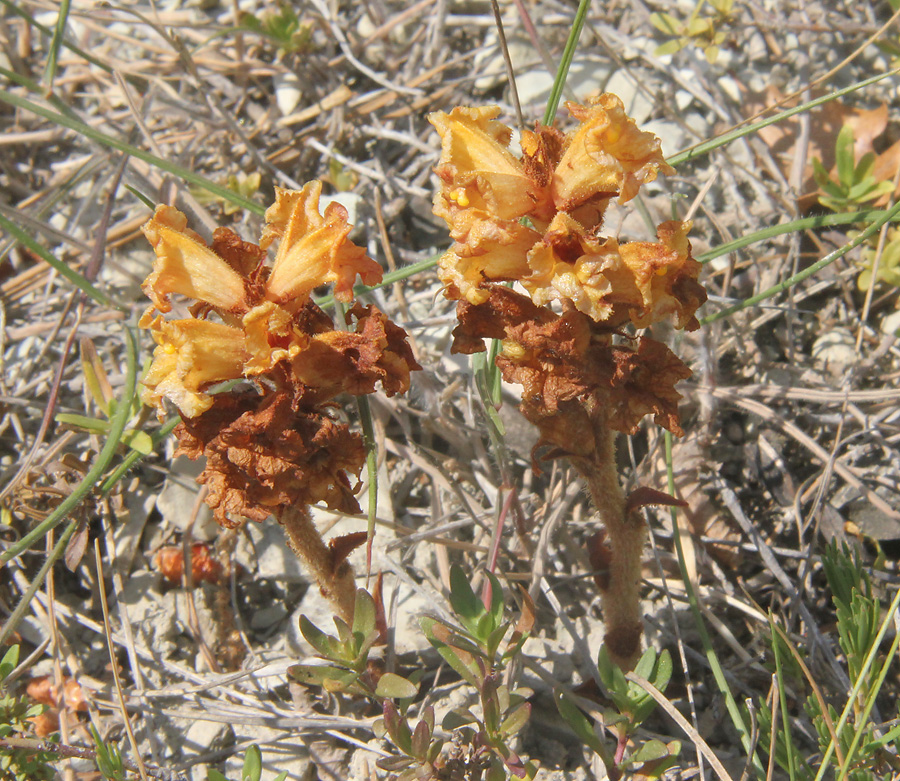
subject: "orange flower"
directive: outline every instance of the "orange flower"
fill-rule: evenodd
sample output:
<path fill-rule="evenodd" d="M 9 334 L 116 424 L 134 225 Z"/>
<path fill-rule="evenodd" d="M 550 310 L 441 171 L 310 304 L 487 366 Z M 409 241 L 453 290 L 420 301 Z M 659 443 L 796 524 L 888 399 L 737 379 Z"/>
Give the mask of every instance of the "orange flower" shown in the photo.
<path fill-rule="evenodd" d="M 566 106 L 573 117 L 582 123 L 569 138 L 565 153 L 554 171 L 552 185 L 553 201 L 557 209 L 568 212 L 597 195 L 608 197 L 618 195 L 620 203 L 625 203 L 636 195 L 641 185 L 654 180 L 658 173 L 672 174 L 675 170 L 666 163 L 662 155 L 659 140 L 654 134 L 639 130 L 634 121 L 626 115 L 622 101 L 615 95 L 607 93 L 600 96 L 585 106 L 569 102 Z"/>
<path fill-rule="evenodd" d="M 266 212 L 267 223 L 259 246 L 244 241 L 228 229 L 218 229 L 210 246 L 188 227 L 186 217 L 174 207 L 160 206 L 143 230 L 156 252 L 155 266 L 142 287 L 155 304 L 141 319 L 141 326 L 149 329 L 158 346 L 144 382 L 143 400 L 162 409 L 163 399 L 168 399 L 188 418 L 208 411 L 214 399 L 203 391 L 224 380 L 277 375 L 276 384 L 294 369 L 295 375 L 286 379 L 293 386 L 319 381 L 325 384 L 313 394 L 319 403 L 350 387 L 372 392 L 375 380 L 382 380 L 391 393 L 408 389 L 410 371 L 418 368 L 405 341 L 405 332 L 395 327 L 390 338 L 381 333 L 377 357 L 357 343 L 352 349 L 374 362 L 370 367 L 364 359 L 328 366 L 329 359 L 337 353 L 314 348 L 321 364 L 301 376 L 297 372 L 311 363 L 311 356 L 301 359 L 303 352 L 331 340 L 347 340 L 334 334 L 333 321 L 311 302 L 311 291 L 324 284 L 333 284 L 336 298 L 349 301 L 357 274 L 370 286 L 382 280 L 381 267 L 348 239 L 351 228 L 344 208 L 338 204 L 328 205 L 323 216 L 319 211 L 321 182 L 310 182 L 300 191 L 277 190 L 275 203 Z M 172 293 L 196 300 L 190 319 L 166 320 L 153 311 L 170 312 Z M 278 248 L 271 268 L 265 265 L 266 249 L 278 239 Z M 351 373 L 335 381 L 333 374 Z"/>
<path fill-rule="evenodd" d="M 694 280 L 700 267 L 692 258 L 686 236 L 689 224 L 667 223 L 660 227 L 660 243 L 623 244 L 597 235 L 607 203 L 616 196 L 623 203 L 634 197 L 641 185 L 673 170 L 661 155 L 659 138 L 640 130 L 625 113 L 620 99 L 607 93 L 585 105 L 567 104 L 571 114 L 582 123 L 569 135 L 541 125 L 522 134 L 523 157 L 518 159 L 507 149 L 512 132 L 496 120 L 499 108 L 456 108 L 449 114 L 438 112 L 428 116 L 442 139 L 442 156 L 435 170 L 442 183 L 434 202 L 434 212 L 448 223 L 454 244 L 439 261 L 439 273 L 447 297 L 479 305 L 489 298 L 492 282 L 520 281 L 538 305 L 565 300 L 595 320 L 617 324 L 630 320 L 640 328 L 665 315 L 674 314 L 680 327 L 696 327 L 694 313 L 705 298 Z"/>
<path fill-rule="evenodd" d="M 213 397 L 201 392 L 212 385 L 227 380 L 241 377 L 244 363 L 247 357 L 244 338 L 241 330 L 216 322 L 193 319 L 166 320 L 158 316 L 148 324 L 142 322 L 157 343 L 152 363 L 142 382 L 145 387 L 141 397 L 145 404 L 161 407 L 163 398 L 168 398 L 185 416 L 192 417 L 206 411 L 213 404 Z"/>

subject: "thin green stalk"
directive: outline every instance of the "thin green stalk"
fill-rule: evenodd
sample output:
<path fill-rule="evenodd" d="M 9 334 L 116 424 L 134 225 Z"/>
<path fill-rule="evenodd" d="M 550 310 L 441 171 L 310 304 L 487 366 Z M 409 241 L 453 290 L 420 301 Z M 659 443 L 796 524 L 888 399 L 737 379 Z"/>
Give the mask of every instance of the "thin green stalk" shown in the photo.
<path fill-rule="evenodd" d="M 49 47 L 48 56 L 44 76 L 44 84 L 48 91 L 51 91 L 56 74 L 60 49 L 65 38 L 65 34 L 67 25 L 70 6 L 70 0 L 61 0 L 58 13 L 57 22 Z"/>
<path fill-rule="evenodd" d="M 543 125 L 550 125 L 555 118 L 566 80 L 577 46 L 579 38 L 585 22 L 590 0 L 580 0 L 564 50 L 561 61 L 552 85 L 543 120 Z"/>
<path fill-rule="evenodd" d="M 863 243 L 880 230 L 883 225 L 897 218 L 900 213 L 900 202 L 898 202 L 851 241 L 843 247 L 831 253 L 802 271 L 782 281 L 768 289 L 739 303 L 719 311 L 700 320 L 700 325 L 708 325 L 785 291 L 794 285 L 813 275 L 845 255 Z"/>
<path fill-rule="evenodd" d="M 367 547 L 366 551 L 367 569 L 367 578 L 371 572 L 372 558 L 372 545 L 374 537 L 377 512 L 378 485 L 377 464 L 377 453 L 373 420 L 369 400 L 365 395 L 356 396 L 358 410 L 366 452 L 366 462 L 368 482 L 367 533 Z"/>
<path fill-rule="evenodd" d="M 774 617 L 770 610 L 769 621 L 773 652 L 776 668 L 776 676 L 778 687 L 778 695 L 786 746 L 788 770 L 791 781 L 795 781 L 796 773 L 795 766 L 797 759 L 793 744 L 790 726 L 790 716 L 787 703 L 787 698 L 784 688 L 784 677 L 783 664 L 780 652 L 780 646 L 774 623 Z M 775 755 L 775 744 L 770 745 L 770 754 Z M 774 713 L 774 703 L 772 709 Z"/>
<path fill-rule="evenodd" d="M 671 513 L 674 531 L 673 537 L 680 570 L 695 624 L 701 639 L 706 657 L 718 687 L 725 700 L 726 709 L 739 736 L 744 749 L 751 758 L 753 767 L 760 781 L 765 778 L 766 772 L 751 742 L 750 734 L 727 682 L 708 633 L 697 596 L 687 572 L 676 512 L 672 508 Z M 669 493 L 675 495 L 675 484 L 672 457 L 672 434 L 666 430 L 665 441 Z"/>
<path fill-rule="evenodd" d="M 122 434 L 131 415 L 131 401 L 135 393 L 137 378 L 137 361 L 135 341 L 129 328 L 125 326 L 126 356 L 126 369 L 121 398 L 116 406 L 116 411 L 110 421 L 109 434 L 93 465 L 84 478 L 68 497 L 38 526 L 0 554 L 0 564 L 10 561 L 64 520 L 68 514 L 85 498 L 96 485 L 114 457 L 119 446 Z"/>
<path fill-rule="evenodd" d="M 886 210 L 872 209 L 853 212 L 811 216 L 768 227 L 718 246 L 695 257 L 697 261 L 704 264 L 718 257 L 738 250 L 758 242 L 789 233 L 847 224 L 862 223 L 878 219 L 890 213 Z M 892 220 L 900 220 L 900 215 L 895 214 Z"/>
<path fill-rule="evenodd" d="M 830 101 L 861 89 L 900 72 L 900 66 L 882 74 L 877 75 L 798 106 L 778 113 L 772 116 L 728 132 L 718 137 L 702 143 L 676 154 L 666 160 L 669 164 L 676 167 L 680 164 L 694 160 L 707 154 L 711 151 L 744 136 L 754 133 L 763 128 L 798 114 L 803 113 Z"/>
<path fill-rule="evenodd" d="M 31 101 L 0 89 L 0 101 L 35 114 L 78 133 L 96 142 L 139 159 L 187 182 L 203 188 L 211 193 L 261 217 L 265 212 L 265 207 L 252 201 L 225 187 L 211 181 L 187 168 L 155 156 L 140 148 L 103 133 L 78 120 L 50 110 Z"/>
<path fill-rule="evenodd" d="M 110 475 L 100 487 L 100 493 L 104 495 L 108 494 L 119 480 L 140 460 L 145 457 L 143 454 L 132 449 L 125 457 L 122 462 Z M 173 417 L 164 423 L 152 438 L 154 448 L 166 438 L 181 421 L 181 417 Z"/>
<path fill-rule="evenodd" d="M 0 227 L 18 242 L 42 259 L 62 276 L 72 283 L 88 296 L 98 303 L 107 306 L 112 306 L 120 310 L 126 310 L 126 306 L 113 300 L 113 299 L 90 283 L 84 276 L 70 268 L 67 264 L 58 259 L 42 246 L 29 234 L 0 213 Z"/>
<path fill-rule="evenodd" d="M 54 32 L 52 29 L 40 23 L 31 15 L 18 3 L 12 2 L 12 0 L 0 0 L 0 4 L 9 11 L 25 20 L 32 26 L 45 36 L 52 39 Z M 80 48 L 63 39 L 62 45 L 88 62 L 108 73 L 112 73 L 112 69 L 109 65 Z"/>
<path fill-rule="evenodd" d="M 38 572 L 36 573 L 21 600 L 0 631 L 0 647 L 2 647 L 28 610 L 34 595 L 43 583 L 50 569 L 63 555 L 68 542 L 78 525 L 77 521 L 73 520 L 63 532 L 58 541 Z"/>

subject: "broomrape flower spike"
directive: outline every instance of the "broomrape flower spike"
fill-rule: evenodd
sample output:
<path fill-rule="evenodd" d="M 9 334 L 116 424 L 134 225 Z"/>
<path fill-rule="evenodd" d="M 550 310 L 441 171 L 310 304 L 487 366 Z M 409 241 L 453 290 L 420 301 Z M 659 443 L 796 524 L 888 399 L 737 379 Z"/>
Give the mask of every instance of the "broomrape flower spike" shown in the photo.
<path fill-rule="evenodd" d="M 345 208 L 334 202 L 320 213 L 321 182 L 310 182 L 299 191 L 277 190 L 259 245 L 246 242 L 228 228 L 217 228 L 209 245 L 187 226 L 187 218 L 174 207 L 160 205 L 142 229 L 156 252 L 155 266 L 142 287 L 152 303 L 140 322 L 157 344 L 151 365 L 144 379 L 143 400 L 162 413 L 167 400 L 177 408 L 183 421 L 175 430 L 180 453 L 207 461 L 199 480 L 209 488 L 207 500 L 220 524 L 229 527 L 274 515 L 285 527 L 291 545 L 343 619 L 351 622 L 356 588 L 347 555 L 365 539 L 365 534 L 338 538 L 326 546 L 310 518 L 309 505 L 320 502 L 339 512 L 360 513 L 354 490 L 366 456 L 362 437 L 329 413 L 338 394 L 372 394 L 378 382 L 387 395 L 408 391 L 411 371 L 418 369 L 404 332 L 373 306 L 354 305 L 345 317 L 352 330 L 335 330 L 333 320 L 310 299 L 314 288 L 332 283 L 336 299 L 349 303 L 357 275 L 369 286 L 382 280 L 381 267 L 348 239 L 351 229 Z M 185 318 L 169 318 L 172 294 L 192 300 Z M 210 387 L 227 380 L 246 380 L 228 392 L 210 393 Z M 268 247 L 278 242 L 272 265 L 266 263 Z"/>
<path fill-rule="evenodd" d="M 428 117 L 441 137 L 442 155 L 435 171 L 442 184 L 434 200 L 434 212 L 447 222 L 454 243 L 438 263 L 446 297 L 458 301 L 453 351 L 463 353 L 483 352 L 486 338 L 501 340 L 502 348 L 496 362 L 505 380 L 523 386 L 521 411 L 540 430 L 544 458 L 566 457 L 586 480 L 605 530 L 591 556 L 606 569 L 600 578 L 608 655 L 620 666 L 630 670 L 640 656 L 642 628 L 639 598 L 639 577 L 646 527 L 636 508 L 648 503 L 679 503 L 654 490 L 639 489 L 626 498 L 619 483 L 615 462 L 615 433 L 635 434 L 644 415 L 652 414 L 656 423 L 681 436 L 675 383 L 692 375 L 687 366 L 664 345 L 645 336 L 631 337 L 622 328 L 643 328 L 670 317 L 678 328 L 698 329 L 695 313 L 707 296 L 697 279 L 701 265 L 690 255 L 689 222 L 669 221 L 657 226 L 658 241 L 622 243 L 601 235 L 604 213 L 612 198 L 625 204 L 658 175 L 674 172 L 661 155 L 659 138 L 638 129 L 618 97 L 605 93 L 586 105 L 566 104 L 579 125 L 569 135 L 539 124 L 522 134 L 520 158 L 508 149 L 512 131 L 497 120 L 500 108 L 457 108 Z M 528 295 L 496 283 L 517 281 Z"/>

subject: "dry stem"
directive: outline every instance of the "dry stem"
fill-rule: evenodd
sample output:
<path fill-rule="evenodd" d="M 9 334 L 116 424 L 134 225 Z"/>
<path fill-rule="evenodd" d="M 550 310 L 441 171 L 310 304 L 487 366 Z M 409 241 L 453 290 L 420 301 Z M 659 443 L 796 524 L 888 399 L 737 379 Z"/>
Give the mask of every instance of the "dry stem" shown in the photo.
<path fill-rule="evenodd" d="M 647 532 L 645 523 L 637 513 L 626 513 L 625 495 L 620 485 L 615 456 L 615 434 L 602 420 L 595 423 L 594 432 L 596 450 L 591 458 L 572 459 L 573 464 L 586 481 L 594 504 L 606 529 L 607 541 L 611 550 L 607 587 L 601 591 L 603 616 L 606 629 L 605 642 L 610 659 L 624 670 L 632 670 L 640 656 L 643 625 L 640 609 L 640 575 L 642 563 L 642 554 Z"/>
<path fill-rule="evenodd" d="M 280 523 L 284 526 L 290 547 L 303 562 L 325 597 L 331 604 L 337 614 L 348 624 L 352 624 L 356 589 L 353 569 L 346 560 L 342 561 L 335 568 L 331 549 L 326 545 L 312 520 L 308 507 L 304 505 L 287 508 L 279 518 Z"/>

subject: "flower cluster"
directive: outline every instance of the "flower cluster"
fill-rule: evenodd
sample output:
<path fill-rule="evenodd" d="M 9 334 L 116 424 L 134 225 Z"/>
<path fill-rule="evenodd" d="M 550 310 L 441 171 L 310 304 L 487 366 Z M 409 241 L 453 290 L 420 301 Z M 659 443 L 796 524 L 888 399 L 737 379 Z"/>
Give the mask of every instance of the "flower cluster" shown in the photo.
<path fill-rule="evenodd" d="M 221 525 L 235 525 L 237 517 L 259 520 L 293 506 L 322 502 L 339 511 L 359 512 L 350 479 L 358 476 L 366 455 L 360 436 L 328 414 L 333 399 L 341 393 L 371 394 L 379 382 L 388 396 L 408 390 L 411 370 L 418 369 L 404 332 L 373 306 L 354 305 L 345 317 L 352 330 L 336 330 L 332 319 L 310 299 L 314 288 L 333 283 L 336 299 L 349 302 L 357 275 L 369 285 L 381 281 L 381 267 L 350 241 L 346 209 L 333 202 L 320 214 L 321 182 L 311 182 L 299 191 L 278 190 L 275 203 L 266 211 L 266 223 L 259 245 L 244 241 L 228 228 L 217 229 L 209 246 L 187 226 L 186 217 L 175 208 L 161 205 L 143 229 L 156 254 L 153 270 L 142 287 L 153 303 L 141 320 L 157 344 L 150 369 L 143 380 L 145 402 L 161 409 L 166 398 L 178 408 L 183 420 L 177 430 L 182 451 L 194 459 L 204 454 L 208 461 L 200 480 L 209 487 L 208 501 Z M 186 317 L 170 319 L 172 293 L 194 300 Z M 225 380 L 250 380 L 228 392 L 212 393 L 209 389 Z M 278 240 L 273 264 L 266 264 L 267 249 Z"/>
<path fill-rule="evenodd" d="M 643 328 L 670 317 L 678 328 L 697 329 L 696 311 L 706 298 L 687 236 L 691 224 L 671 220 L 657 227 L 658 242 L 622 243 L 601 235 L 604 213 L 614 197 L 624 204 L 635 196 L 641 185 L 673 170 L 663 161 L 658 138 L 637 128 L 615 95 L 605 94 L 585 105 L 567 105 L 579 125 L 569 135 L 541 125 L 522 133 L 520 158 L 509 152 L 511 130 L 497 121 L 499 108 L 459 109 L 429 116 L 442 140 L 442 156 L 435 170 L 442 184 L 434 202 L 434 212 L 448 223 L 454 243 L 438 264 L 447 297 L 458 301 L 453 351 L 464 353 L 484 351 L 486 338 L 501 340 L 502 350 L 495 361 L 505 380 L 523 386 L 521 412 L 541 431 L 538 445 L 550 448 L 545 457 L 566 457 L 585 479 L 605 530 L 594 547 L 606 626 L 605 644 L 611 659 L 623 669 L 631 669 L 639 656 L 642 631 L 639 576 L 646 529 L 634 509 L 664 495 L 641 488 L 626 499 L 617 478 L 615 432 L 635 433 L 643 416 L 651 413 L 657 423 L 680 435 L 676 382 L 691 375 L 689 368 L 663 344 L 645 336 L 634 339 L 625 328 Z M 528 295 L 498 283 L 517 282 Z"/>
<path fill-rule="evenodd" d="M 575 454 L 590 455 L 591 426 L 585 427 L 586 417 L 603 416 L 605 426 L 633 434 L 643 414 L 655 413 L 656 421 L 679 434 L 675 383 L 691 373 L 664 345 L 642 337 L 636 350 L 612 341 L 626 323 L 641 329 L 670 316 L 678 328 L 698 328 L 695 312 L 707 297 L 696 278 L 701 266 L 692 258 L 687 233 L 691 224 L 671 220 L 658 226 L 658 242 L 622 242 L 600 235 L 604 214 L 614 197 L 622 204 L 633 198 L 643 184 L 672 171 L 662 157 L 659 140 L 628 118 L 618 97 L 606 93 L 585 106 L 568 103 L 569 112 L 581 123 L 569 134 L 541 125 L 522 133 L 520 159 L 508 149 L 512 131 L 496 120 L 499 108 L 460 108 L 428 117 L 442 138 L 442 156 L 435 170 L 442 183 L 434 201 L 434 212 L 448 223 L 454 243 L 438 264 L 448 298 L 459 300 L 454 350 L 467 353 L 484 350 L 483 337 L 503 339 L 503 354 L 497 360 L 505 379 L 524 385 L 523 411 L 541 430 L 545 440 Z M 521 283 L 529 298 L 496 283 L 511 281 Z M 555 302 L 564 311 L 561 315 L 546 306 Z"/>

